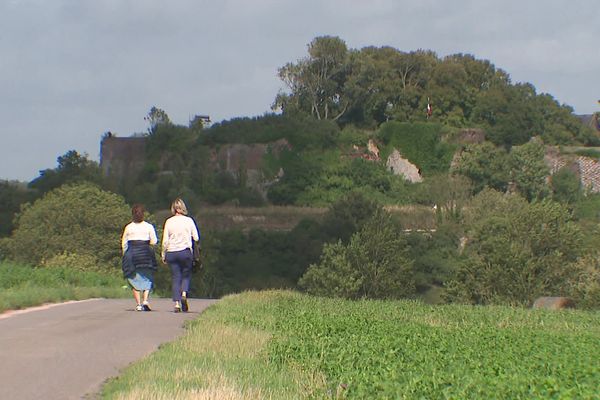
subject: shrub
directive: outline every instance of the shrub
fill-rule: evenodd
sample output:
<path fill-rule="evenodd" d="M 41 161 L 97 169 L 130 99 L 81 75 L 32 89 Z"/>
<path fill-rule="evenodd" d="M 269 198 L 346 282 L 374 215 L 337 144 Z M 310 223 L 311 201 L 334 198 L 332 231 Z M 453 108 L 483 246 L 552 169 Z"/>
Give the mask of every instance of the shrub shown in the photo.
<path fill-rule="evenodd" d="M 553 199 L 560 202 L 571 204 L 577 201 L 581 194 L 581 183 L 579 178 L 576 173 L 569 169 L 570 168 L 563 167 L 554 174 L 551 178 L 551 186 Z"/>
<path fill-rule="evenodd" d="M 312 264 L 299 282 L 300 286 L 304 288 L 311 294 L 325 296 L 334 296 L 348 298 L 398 298 L 413 295 L 415 287 L 411 261 L 407 255 L 407 244 L 398 228 L 393 222 L 390 215 L 382 210 L 378 210 L 362 229 L 353 235 L 348 245 L 344 245 L 341 241 L 331 244 L 326 244 L 319 264 Z"/>
<path fill-rule="evenodd" d="M 456 146 L 445 142 L 441 142 L 442 132 L 442 128 L 439 124 L 423 123 L 402 123 L 393 121 L 383 124 L 377 134 L 378 139 L 385 143 L 386 148 L 381 156 L 386 156 L 395 148 L 399 150 L 403 156 L 419 167 L 424 174 L 427 175 L 448 171 Z"/>
<path fill-rule="evenodd" d="M 542 296 L 559 296 L 569 291 L 568 282 L 577 271 L 573 265 L 583 251 L 582 238 L 580 230 L 571 219 L 571 215 L 566 207 L 558 203 L 546 200 L 529 204 L 521 197 L 514 195 L 507 196 L 493 191 L 484 191 L 475 198 L 469 210 L 467 222 L 467 234 L 468 240 L 464 252 L 465 259 L 459 265 L 453 278 L 448 284 L 448 294 L 451 299 L 469 303 L 482 304 L 502 303 L 507 304 L 529 304 L 536 298 Z"/>
<path fill-rule="evenodd" d="M 88 254 L 82 254 L 70 253 L 65 251 L 65 252 L 55 255 L 48 259 L 42 261 L 40 266 L 44 268 L 63 268 L 63 267 L 74 270 L 83 271 L 106 272 L 106 266 L 100 264 L 98 260 L 94 255 Z M 109 271 L 117 276 L 121 276 L 121 269 L 114 268 Z"/>
<path fill-rule="evenodd" d="M 589 308 L 600 309 L 600 256 L 591 254 L 580 258 L 574 266 L 575 272 L 569 281 L 568 295 L 574 299 L 578 308 Z"/>
<path fill-rule="evenodd" d="M 83 256 L 93 256 L 103 265 L 118 266 L 120 259 L 120 236 L 126 223 L 130 221 L 130 210 L 121 196 L 104 191 L 90 183 L 63 186 L 48 193 L 42 198 L 23 208 L 16 220 L 17 224 L 10 241 L 10 255 L 13 260 L 36 265 L 66 252 Z"/>

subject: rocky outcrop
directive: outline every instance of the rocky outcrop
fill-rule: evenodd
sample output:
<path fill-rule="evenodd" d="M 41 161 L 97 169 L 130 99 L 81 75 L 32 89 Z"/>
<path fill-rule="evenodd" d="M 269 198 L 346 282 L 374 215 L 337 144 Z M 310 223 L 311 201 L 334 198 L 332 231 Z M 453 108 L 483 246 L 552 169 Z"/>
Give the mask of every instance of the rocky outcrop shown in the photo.
<path fill-rule="evenodd" d="M 406 159 L 404 159 L 398 150 L 394 149 L 388 158 L 386 162 L 386 166 L 390 172 L 396 175 L 403 175 L 405 179 L 413 183 L 422 182 L 422 177 L 419 170 L 416 166 Z"/>

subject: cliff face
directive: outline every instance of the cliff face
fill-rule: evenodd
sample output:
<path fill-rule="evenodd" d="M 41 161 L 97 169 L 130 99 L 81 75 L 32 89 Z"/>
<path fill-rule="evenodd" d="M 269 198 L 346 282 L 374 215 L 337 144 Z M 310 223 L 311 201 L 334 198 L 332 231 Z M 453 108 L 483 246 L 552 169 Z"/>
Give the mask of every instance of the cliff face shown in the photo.
<path fill-rule="evenodd" d="M 279 140 L 275 142 L 264 144 L 260 143 L 254 144 L 228 144 L 213 148 L 210 154 L 209 164 L 216 170 L 225 171 L 231 174 L 235 179 L 241 179 L 240 174 L 244 173 L 247 186 L 252 187 L 263 193 L 270 180 L 276 179 L 278 177 L 265 177 L 262 171 L 263 158 L 269 153 L 277 157 L 282 150 L 291 148 L 286 140 Z M 105 176 L 111 176 L 119 180 L 139 174 L 144 167 L 146 159 L 146 137 L 125 137 L 105 136 L 101 142 L 101 149 L 100 166 Z"/>
<path fill-rule="evenodd" d="M 114 176 L 120 178 L 137 175 L 144 168 L 145 159 L 146 137 L 116 137 L 111 135 L 103 138 L 101 142 L 100 163 L 101 170 L 105 176 Z"/>

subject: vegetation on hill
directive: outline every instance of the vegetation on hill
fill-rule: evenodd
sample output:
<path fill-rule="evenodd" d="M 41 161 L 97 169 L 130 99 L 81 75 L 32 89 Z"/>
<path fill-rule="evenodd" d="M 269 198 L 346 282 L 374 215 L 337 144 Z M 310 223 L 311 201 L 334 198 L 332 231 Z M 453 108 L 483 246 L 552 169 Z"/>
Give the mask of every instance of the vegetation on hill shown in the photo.
<path fill-rule="evenodd" d="M 248 289 L 301 288 L 309 292 L 355 298 L 365 297 L 388 298 L 427 296 L 433 291 L 449 302 L 528 304 L 535 295 L 571 295 L 582 306 L 599 306 L 597 249 L 600 196 L 586 191 L 577 175 L 567 167 L 551 175 L 544 159 L 549 144 L 591 153 L 587 146 L 600 143 L 598 136 L 574 116 L 570 107 L 558 104 L 549 94 L 538 94 L 532 84 L 511 82 L 510 76 L 489 62 L 462 53 L 441 58 L 429 51 L 404 52 L 390 47 L 349 49 L 340 37 L 316 37 L 308 46 L 308 56 L 280 67 L 279 75 L 288 88 L 275 96 L 274 113 L 252 118 L 236 118 L 205 127 L 197 118 L 187 126 L 174 124 L 165 111 L 154 106 L 149 113 L 145 163 L 139 172 L 122 177 L 102 176 L 97 164 L 73 150 L 58 158 L 57 168 L 44 170 L 26 189 L 6 183 L 0 196 L 2 222 L 15 218 L 1 229 L 0 257 L 32 263 L 62 263 L 112 269 L 118 262 L 118 235 L 128 219 L 128 204 L 142 202 L 152 212 L 167 208 L 175 197 L 183 197 L 194 215 L 201 215 L 204 205 L 252 206 L 281 205 L 329 208 L 324 218 L 301 221 L 292 231 L 205 231 L 205 270 L 194 278 L 196 295 L 217 296 Z M 251 172 L 242 161 L 228 171 L 217 157 L 222 147 L 259 144 L 267 150 Z M 391 153 L 399 154 L 419 171 L 424 181 L 412 183 L 385 165 Z M 168 286 L 168 276 L 157 274 L 158 290 Z M 410 215 L 396 211 L 409 205 L 421 210 Z M 469 211 L 484 210 L 475 216 Z"/>

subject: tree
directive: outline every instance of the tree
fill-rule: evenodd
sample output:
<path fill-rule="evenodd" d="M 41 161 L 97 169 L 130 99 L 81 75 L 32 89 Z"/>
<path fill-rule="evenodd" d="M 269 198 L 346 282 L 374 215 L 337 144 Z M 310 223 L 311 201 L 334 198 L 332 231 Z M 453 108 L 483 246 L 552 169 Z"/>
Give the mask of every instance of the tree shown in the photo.
<path fill-rule="evenodd" d="M 581 182 L 577 174 L 567 167 L 563 167 L 554 174 L 552 175 L 551 180 L 552 198 L 557 201 L 568 204 L 573 204 L 581 197 Z"/>
<path fill-rule="evenodd" d="M 471 196 L 472 190 L 472 185 L 469 179 L 461 175 L 454 175 L 440 174 L 427 179 L 424 183 L 422 189 L 422 197 L 436 205 L 438 215 L 442 220 L 456 222 L 460 219 L 464 207 Z"/>
<path fill-rule="evenodd" d="M 537 140 L 533 140 L 523 145 L 513 147 L 509 155 L 509 161 L 511 168 L 511 179 L 519 193 L 520 193 L 529 201 L 546 197 L 549 193 L 549 188 L 547 182 L 547 178 L 549 175 L 549 170 L 544 160 L 545 148 L 543 144 Z"/>
<path fill-rule="evenodd" d="M 166 112 L 163 110 L 154 106 L 152 106 L 147 116 L 143 118 L 149 123 L 148 133 L 151 135 L 155 132 L 156 128 L 161 125 L 170 125 L 171 121 Z"/>
<path fill-rule="evenodd" d="M 409 258 L 407 244 L 397 225 L 394 224 L 389 213 L 379 209 L 369 221 L 365 223 L 364 227 L 353 235 L 348 245 L 344 245 L 341 241 L 331 244 L 326 244 L 319 264 L 312 264 L 300 280 L 299 285 L 313 295 L 332 296 L 356 299 L 361 298 L 399 298 L 409 296 L 415 292 L 414 274 L 412 268 L 412 262 Z"/>
<path fill-rule="evenodd" d="M 348 55 L 348 51 L 345 42 L 338 37 L 322 36 L 314 39 L 308 46 L 308 57 L 299 60 L 297 64 L 289 63 L 279 69 L 278 75 L 291 91 L 290 95 L 280 94 L 274 107 L 281 107 L 284 112 L 298 110 L 308 113 L 318 119 L 328 119 L 337 120 L 347 111 L 348 104 L 343 92 L 346 73 L 345 68 Z"/>
<path fill-rule="evenodd" d="M 454 164 L 452 172 L 465 176 L 470 179 L 473 185 L 474 193 L 478 193 L 486 187 L 492 188 L 502 192 L 506 191 L 508 186 L 510 169 L 508 163 L 508 154 L 504 148 L 495 146 L 490 142 L 486 141 L 480 144 L 475 144 L 467 145 L 460 153 Z"/>
<path fill-rule="evenodd" d="M 463 254 L 464 260 L 459 265 L 453 277 L 446 287 L 451 300 L 477 304 L 528 304 L 540 296 L 556 296 L 568 294 L 570 289 L 568 282 L 578 272 L 574 265 L 583 253 L 582 233 L 572 220 L 569 210 L 561 204 L 547 200 L 531 203 L 517 195 L 507 195 L 487 189 L 476 196 L 470 206 L 465 223 L 467 230 L 467 242 Z"/>
<path fill-rule="evenodd" d="M 35 198 L 32 190 L 28 189 L 25 183 L 6 181 L 0 181 L 0 237 L 9 236 L 13 228 L 13 220 L 15 215 L 19 210 L 21 205 L 33 200 Z"/>
<path fill-rule="evenodd" d="M 41 195 L 62 185 L 69 183 L 83 182 L 85 181 L 100 185 L 103 183 L 103 176 L 98 163 L 89 159 L 87 154 L 81 154 L 74 150 L 69 150 L 64 155 L 57 157 L 57 168 L 40 171 L 40 176 L 29 183 L 29 188 L 37 189 L 40 195 Z"/>
<path fill-rule="evenodd" d="M 126 223 L 130 221 L 130 210 L 121 196 L 102 190 L 98 187 L 89 183 L 81 183 L 62 186 L 48 193 L 42 198 L 24 207 L 16 219 L 16 227 L 9 241 L 10 259 L 35 265 L 65 252 L 93 256 L 107 267 L 117 267 L 120 259 L 120 236 Z"/>

